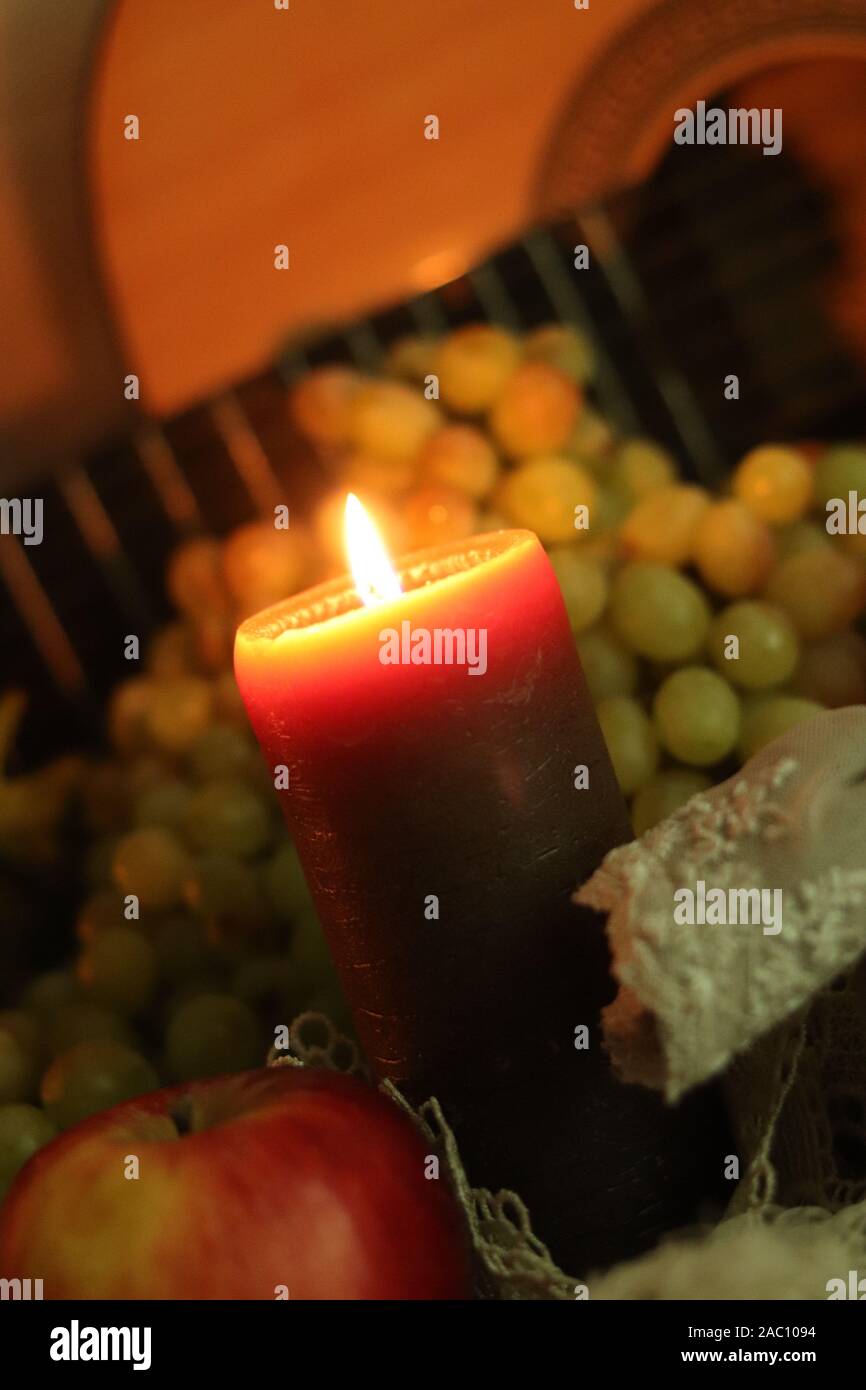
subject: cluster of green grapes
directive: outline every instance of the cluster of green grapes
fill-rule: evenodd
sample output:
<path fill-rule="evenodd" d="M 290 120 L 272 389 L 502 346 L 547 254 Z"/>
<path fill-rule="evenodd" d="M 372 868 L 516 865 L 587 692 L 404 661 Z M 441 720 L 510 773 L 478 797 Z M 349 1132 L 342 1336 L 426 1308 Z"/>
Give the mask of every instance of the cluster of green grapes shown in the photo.
<path fill-rule="evenodd" d="M 342 365 L 309 372 L 295 387 L 290 402 L 296 423 L 330 465 L 339 483 L 315 524 L 325 548 L 347 488 L 354 489 L 377 518 L 395 552 L 508 525 L 527 527 L 541 536 L 557 575 L 606 742 L 637 833 L 642 833 L 701 790 L 727 776 L 769 741 L 819 709 L 866 701 L 866 642 L 856 627 L 866 605 L 866 535 L 828 535 L 825 506 L 833 498 L 866 497 L 866 448 L 760 445 L 740 461 L 723 496 L 681 479 L 672 455 L 648 439 L 621 439 L 585 397 L 594 368 L 592 346 L 576 328 L 553 323 L 520 337 L 494 325 L 470 325 L 438 340 L 416 336 L 399 341 L 388 356 L 388 379 L 370 378 Z"/>
<path fill-rule="evenodd" d="M 626 445 L 616 452 L 613 463 L 629 472 L 633 493 L 612 536 L 606 571 L 606 594 L 595 624 L 578 634 L 578 645 L 621 787 L 631 799 L 634 829 L 641 834 L 700 790 L 722 779 L 787 729 L 822 710 L 866 701 L 866 642 L 855 626 L 866 606 L 866 569 L 862 535 L 829 536 L 825 523 L 825 502 L 854 490 L 866 497 L 866 450 L 852 446 L 823 449 L 767 445 L 752 449 L 737 465 L 724 497 L 672 478 L 646 486 L 645 446 Z"/>
<path fill-rule="evenodd" d="M 547 542 L 565 542 L 573 537 L 574 506 L 591 502 L 597 491 L 587 460 L 611 439 L 605 420 L 584 403 L 582 385 L 590 377 L 594 361 L 587 341 L 577 331 L 557 325 L 546 326 L 520 338 L 494 325 L 470 325 L 438 341 L 418 336 L 397 341 L 386 361 L 388 376 L 371 378 L 345 366 L 324 367 L 309 373 L 294 386 L 289 403 L 297 426 L 313 442 L 335 477 L 335 487 L 310 520 L 313 543 L 330 573 L 344 570 L 340 521 L 347 490 L 354 491 L 374 515 L 392 553 L 398 554 L 515 523 L 531 525 Z"/>
<path fill-rule="evenodd" d="M 533 529 L 548 549 L 619 782 L 639 834 L 816 709 L 866 701 L 866 643 L 855 626 L 866 604 L 866 537 L 828 535 L 823 510 L 829 498 L 866 495 L 866 449 L 762 446 L 742 459 L 723 497 L 681 480 L 670 454 L 646 439 L 620 439 L 585 397 L 594 370 L 591 344 L 573 327 L 550 324 L 520 337 L 498 326 L 472 324 L 437 340 L 414 335 L 393 346 L 381 377 L 334 365 L 308 372 L 290 390 L 288 409 L 333 476 L 333 490 L 310 515 L 282 530 L 269 519 L 241 526 L 224 541 L 202 537 L 181 544 L 168 565 L 167 585 L 180 617 L 155 636 L 139 673 L 116 688 L 106 712 L 111 754 L 98 763 L 70 757 L 27 779 L 0 780 L 0 855 L 43 860 L 56 851 L 61 818 L 71 805 L 87 833 L 86 880 L 68 963 L 32 980 L 15 1006 L 0 1013 L 0 1196 L 23 1161 L 61 1127 L 158 1085 L 259 1064 L 277 1027 L 307 1008 L 320 1008 L 346 1030 L 350 1026 L 295 853 L 279 818 L 273 787 L 253 739 L 231 669 L 232 638 L 239 619 L 345 568 L 341 523 L 347 490 L 356 491 L 378 522 L 393 554 L 511 525 Z M 0 766 L 20 715 L 20 699 L 0 700 Z"/>
<path fill-rule="evenodd" d="M 67 964 L 32 979 L 12 1007 L 0 1011 L 0 1198 L 24 1160 L 54 1134 L 99 1110 L 170 1082 L 199 1078 L 261 1065 L 276 1030 L 307 1009 L 319 1009 L 348 1032 L 350 1025 L 299 863 L 280 816 L 273 786 L 249 726 L 230 670 L 210 671 L 199 653 L 201 634 L 187 621 L 161 631 L 146 658 L 145 671 L 118 686 L 107 707 L 113 754 L 98 763 L 80 761 L 71 807 L 87 829 L 82 895 Z"/>

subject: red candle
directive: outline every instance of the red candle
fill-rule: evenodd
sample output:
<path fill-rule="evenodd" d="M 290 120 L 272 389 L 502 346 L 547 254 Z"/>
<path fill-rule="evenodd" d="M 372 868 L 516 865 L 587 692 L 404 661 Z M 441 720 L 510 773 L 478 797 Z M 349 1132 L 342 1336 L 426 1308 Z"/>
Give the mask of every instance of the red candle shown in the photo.
<path fill-rule="evenodd" d="M 288 770 L 282 803 L 367 1055 L 378 1075 L 392 1079 L 415 1103 L 436 1094 L 457 1136 L 472 1182 L 514 1188 L 526 1199 L 540 1235 L 574 1268 L 601 1264 L 648 1245 L 661 1230 L 691 1216 L 696 1191 L 708 1185 L 692 1137 L 683 1142 L 683 1120 L 645 1091 L 616 1084 L 602 1053 L 598 1013 L 613 994 L 602 925 L 592 914 L 572 907 L 569 894 L 631 830 L 578 661 L 556 579 L 537 537 L 526 531 L 499 532 L 407 557 L 394 574 L 360 516 L 350 543 L 356 578 L 330 582 L 246 620 L 236 636 L 235 671 L 251 720 L 270 766 Z"/>

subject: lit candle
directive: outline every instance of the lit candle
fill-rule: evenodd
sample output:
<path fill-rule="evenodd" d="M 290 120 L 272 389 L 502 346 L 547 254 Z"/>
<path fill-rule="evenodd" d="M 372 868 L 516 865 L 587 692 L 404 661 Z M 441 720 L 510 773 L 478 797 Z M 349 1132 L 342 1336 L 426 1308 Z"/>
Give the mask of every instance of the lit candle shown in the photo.
<path fill-rule="evenodd" d="M 390 1079 L 415 1103 L 436 1095 L 456 1134 L 471 1180 L 478 1185 L 513 1187 L 527 1202 L 537 1231 L 563 1262 L 580 1271 L 650 1245 L 660 1231 L 692 1216 L 696 1193 L 709 1185 L 688 1116 L 665 1109 L 650 1092 L 614 1081 L 600 1043 L 599 1010 L 613 995 L 602 923 L 570 903 L 570 893 L 632 832 L 583 677 L 556 579 L 538 538 L 526 531 L 499 532 L 407 557 L 393 572 L 367 517 L 353 498 L 347 507 L 348 546 L 354 577 L 329 582 L 243 622 L 236 638 L 235 671 L 252 723 L 271 767 L 285 770 L 282 803 L 366 1054 L 378 1076 Z"/>

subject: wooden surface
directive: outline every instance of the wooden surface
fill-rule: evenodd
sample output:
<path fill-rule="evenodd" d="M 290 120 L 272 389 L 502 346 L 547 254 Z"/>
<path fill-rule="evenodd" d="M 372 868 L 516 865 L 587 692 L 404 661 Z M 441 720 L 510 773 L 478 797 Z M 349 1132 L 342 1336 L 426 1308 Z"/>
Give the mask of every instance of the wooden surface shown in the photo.
<path fill-rule="evenodd" d="M 574 87 L 601 45 L 649 0 L 617 0 L 616 17 L 601 3 L 579 12 L 570 0 L 437 0 L 437 4 L 292 0 L 289 12 L 274 10 L 272 2 L 240 5 L 234 0 L 121 0 L 110 25 L 93 104 L 92 178 L 107 274 L 132 359 L 141 364 L 147 401 L 159 412 L 170 412 L 189 396 L 256 369 L 291 330 L 348 318 L 438 285 L 469 267 L 493 245 L 508 240 L 539 214 L 533 198 L 542 149 Z M 139 143 L 122 139 L 123 116 L 132 111 L 141 117 Z M 274 271 L 274 246 L 290 247 L 290 270 Z M 440 140 L 424 139 L 424 118 L 439 117 Z"/>
<path fill-rule="evenodd" d="M 287 336 L 355 317 L 442 284 L 537 220 L 642 176 L 669 139 L 674 107 L 773 62 L 862 50 L 866 13 L 862 0 L 731 0 L 720 17 L 700 0 L 621 0 L 576 11 L 571 0 L 438 0 L 435 7 L 382 0 L 292 0 L 287 12 L 259 0 L 0 0 L 0 482 L 15 460 L 57 456 L 131 423 L 122 394 L 123 374 L 139 374 L 145 408 L 166 416 L 261 368 Z M 140 118 L 141 140 L 123 139 L 124 116 Z M 290 249 L 290 269 L 274 270 L 274 246 Z M 423 138 L 427 115 L 440 118 L 440 140 Z"/>

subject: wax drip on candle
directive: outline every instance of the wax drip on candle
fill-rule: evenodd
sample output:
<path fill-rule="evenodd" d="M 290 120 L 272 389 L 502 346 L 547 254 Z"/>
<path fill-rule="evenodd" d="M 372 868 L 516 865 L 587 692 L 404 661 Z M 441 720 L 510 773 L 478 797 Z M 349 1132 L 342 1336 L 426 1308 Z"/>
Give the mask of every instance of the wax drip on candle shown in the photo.
<path fill-rule="evenodd" d="M 357 593 L 365 607 L 372 607 L 400 596 L 402 589 L 400 582 L 390 563 L 383 543 L 373 522 L 357 497 L 351 493 L 347 496 L 345 512 L 345 537 L 350 566 Z"/>

